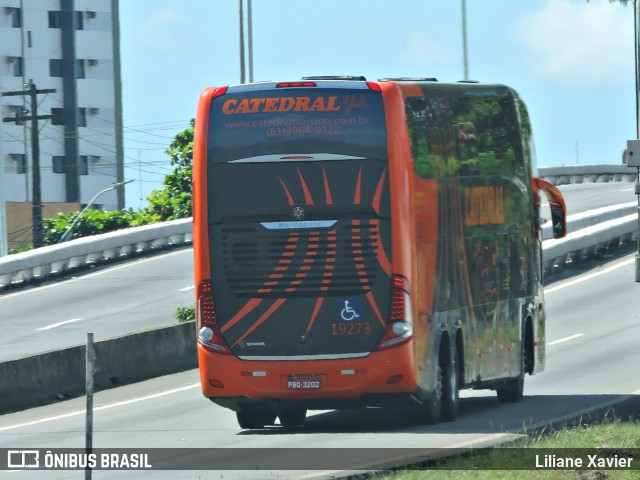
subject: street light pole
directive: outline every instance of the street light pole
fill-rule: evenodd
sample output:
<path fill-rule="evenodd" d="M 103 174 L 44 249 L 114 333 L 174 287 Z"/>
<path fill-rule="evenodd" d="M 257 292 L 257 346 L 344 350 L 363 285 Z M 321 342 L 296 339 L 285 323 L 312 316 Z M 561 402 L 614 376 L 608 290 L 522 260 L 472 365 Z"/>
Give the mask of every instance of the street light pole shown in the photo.
<path fill-rule="evenodd" d="M 633 0 L 633 22 L 634 42 L 636 73 L 636 138 L 640 141 L 640 60 L 638 57 L 640 53 L 640 9 L 638 5 L 638 0 Z M 637 247 L 636 250 L 636 282 L 640 282 L 640 166 L 638 166 L 638 180 L 636 183 L 636 194 L 638 198 L 638 228 L 636 234 Z M 627 164 L 629 164 L 628 156 L 627 158 Z"/>
<path fill-rule="evenodd" d="M 469 81 L 468 53 L 467 25 L 466 4 L 466 0 L 462 0 L 462 24 L 463 46 L 463 53 L 464 75 L 464 80 Z"/>
<path fill-rule="evenodd" d="M 248 53 L 248 71 L 249 83 L 253 83 L 254 80 L 253 75 L 253 37 L 252 14 L 252 0 L 247 0 L 247 31 Z"/>
<path fill-rule="evenodd" d="M 240 83 L 244 84 L 246 80 L 245 65 L 245 50 L 244 27 L 244 3 L 243 5 L 244 0 L 239 0 L 239 30 L 240 52 Z"/>
<path fill-rule="evenodd" d="M 633 39 L 634 46 L 636 70 L 636 138 L 640 139 L 640 100 L 638 97 L 640 90 L 640 62 L 637 55 L 640 54 L 640 32 L 637 31 L 640 27 L 640 11 L 638 8 L 638 0 L 633 0 L 633 27 L 634 41 Z"/>
<path fill-rule="evenodd" d="M 86 210 L 91 207 L 91 206 L 99 196 L 109 191 L 114 190 L 125 185 L 134 181 L 135 180 L 130 180 L 126 181 L 120 182 L 115 183 L 111 186 L 104 189 L 97 193 L 89 202 L 85 207 L 76 217 L 68 228 L 67 228 L 58 242 L 59 243 L 63 243 L 68 235 L 76 224 L 82 217 Z"/>

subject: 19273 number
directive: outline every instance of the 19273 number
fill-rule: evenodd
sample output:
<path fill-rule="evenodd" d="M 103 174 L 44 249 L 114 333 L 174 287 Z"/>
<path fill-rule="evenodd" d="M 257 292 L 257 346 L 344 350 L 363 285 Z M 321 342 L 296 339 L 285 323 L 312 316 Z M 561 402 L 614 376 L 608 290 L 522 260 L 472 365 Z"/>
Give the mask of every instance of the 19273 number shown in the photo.
<path fill-rule="evenodd" d="M 366 335 L 370 334 L 370 326 L 369 322 L 352 322 L 346 323 L 339 322 L 341 323 L 331 323 L 332 336 L 353 335 Z"/>

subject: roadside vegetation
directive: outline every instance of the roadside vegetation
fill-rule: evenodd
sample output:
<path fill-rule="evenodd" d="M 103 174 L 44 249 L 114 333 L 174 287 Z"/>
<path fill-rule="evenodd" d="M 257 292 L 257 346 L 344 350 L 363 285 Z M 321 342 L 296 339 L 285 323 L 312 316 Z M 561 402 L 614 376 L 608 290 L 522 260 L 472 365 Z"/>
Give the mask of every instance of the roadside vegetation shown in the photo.
<path fill-rule="evenodd" d="M 544 453 L 562 456 L 565 451 L 568 457 L 572 454 L 570 449 L 588 449 L 588 453 L 593 454 L 600 452 L 602 457 L 611 458 L 617 455 L 622 458 L 625 454 L 620 449 L 635 449 L 636 455 L 640 446 L 640 421 L 605 420 L 603 423 L 559 430 L 549 435 L 540 435 L 505 447 L 486 450 L 473 454 L 446 460 L 433 467 L 426 467 L 422 470 L 410 470 L 400 471 L 381 477 L 387 480 L 406 480 L 441 479 L 482 480 L 497 479 L 508 480 L 531 479 L 551 479 L 602 480 L 613 479 L 628 480 L 640 478 L 640 458 L 635 458 L 631 464 L 636 468 L 615 470 L 609 469 L 555 469 L 535 470 L 535 449 L 550 449 Z M 531 470 L 509 470 L 510 466 L 531 464 Z"/>
<path fill-rule="evenodd" d="M 195 320 L 195 310 L 194 305 L 188 305 L 190 306 L 178 307 L 176 309 L 176 313 L 175 315 L 178 323 L 186 323 Z"/>
<path fill-rule="evenodd" d="M 133 227 L 188 217 L 192 216 L 192 189 L 191 175 L 192 171 L 194 120 L 189 128 L 177 134 L 171 142 L 165 153 L 169 155 L 173 171 L 165 177 L 162 189 L 154 190 L 147 199 L 148 205 L 144 208 L 135 210 L 131 208 L 120 211 L 113 211 L 87 210 L 70 233 L 69 239 L 78 238 L 109 232 L 125 228 Z M 44 245 L 56 244 L 78 215 L 78 213 L 65 214 L 59 213 L 53 218 L 43 219 Z M 9 253 L 14 254 L 29 250 L 31 246 L 12 249 Z"/>

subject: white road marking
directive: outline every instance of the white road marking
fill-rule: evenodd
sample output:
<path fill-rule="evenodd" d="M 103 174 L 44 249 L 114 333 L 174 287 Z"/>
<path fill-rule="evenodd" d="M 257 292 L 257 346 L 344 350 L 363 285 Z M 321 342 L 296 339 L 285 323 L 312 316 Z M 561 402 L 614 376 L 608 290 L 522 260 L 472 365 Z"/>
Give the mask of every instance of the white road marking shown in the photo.
<path fill-rule="evenodd" d="M 586 275 L 580 277 L 576 279 L 559 285 L 554 287 L 549 288 L 545 288 L 544 292 L 545 294 L 554 292 L 567 287 L 586 281 L 604 274 L 609 273 L 618 269 L 625 266 L 635 263 L 635 258 L 633 258 L 628 260 L 604 269 L 600 271 Z"/>
<path fill-rule="evenodd" d="M 561 343 L 568 341 L 584 336 L 584 334 L 580 333 L 581 334 L 577 334 L 564 338 L 551 342 L 547 343 L 547 345 L 553 345 Z"/>
<path fill-rule="evenodd" d="M 80 318 L 76 318 L 69 320 L 60 322 L 53 324 L 47 325 L 47 326 L 36 329 L 36 331 L 44 331 L 59 327 L 68 324 L 77 322 L 83 320 Z"/>
<path fill-rule="evenodd" d="M 190 287 L 186 287 L 179 290 L 181 292 L 185 292 L 195 289 L 195 286 L 188 286 Z"/>
<path fill-rule="evenodd" d="M 93 411 L 100 411 L 136 403 L 148 400 L 159 398 L 191 389 L 193 388 L 200 387 L 200 383 L 187 385 L 187 386 L 169 390 L 146 396 L 95 407 Z M 87 411 L 83 409 L 65 414 L 41 419 L 5 427 L 0 427 L 0 432 L 31 426 L 75 416 L 84 415 Z"/>
<path fill-rule="evenodd" d="M 629 191 L 633 191 L 636 189 L 634 188 L 629 188 L 625 189 L 623 189 L 617 190 L 620 192 Z"/>

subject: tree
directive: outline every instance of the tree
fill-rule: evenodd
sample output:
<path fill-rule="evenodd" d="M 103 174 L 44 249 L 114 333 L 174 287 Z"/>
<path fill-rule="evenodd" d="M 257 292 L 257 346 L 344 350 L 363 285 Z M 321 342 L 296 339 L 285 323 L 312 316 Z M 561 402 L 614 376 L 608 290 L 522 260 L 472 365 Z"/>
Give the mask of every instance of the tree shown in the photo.
<path fill-rule="evenodd" d="M 631 0 L 609 0 L 609 3 L 620 3 L 625 6 L 630 3 Z M 591 0 L 587 0 L 588 3 Z"/>
<path fill-rule="evenodd" d="M 71 233 L 72 238 L 77 238 L 104 233 L 120 229 L 192 216 L 192 183 L 191 178 L 193 155 L 194 120 L 191 120 L 191 126 L 175 136 L 166 152 L 171 157 L 171 164 L 174 168 L 171 174 L 167 175 L 163 182 L 164 186 L 163 190 L 154 190 L 148 198 L 148 207 L 134 211 L 130 208 L 122 211 L 112 211 L 88 210 L 75 225 Z M 78 213 L 65 214 L 59 213 L 53 218 L 47 218 L 43 220 L 44 233 L 44 244 L 48 245 L 57 243 L 68 227 L 77 217 Z"/>
<path fill-rule="evenodd" d="M 161 190 L 154 190 L 148 199 L 149 203 L 147 210 L 150 214 L 159 215 L 163 221 L 189 217 L 192 213 L 192 183 L 191 176 L 192 172 L 193 152 L 194 120 L 190 120 L 191 126 L 175 136 L 166 152 L 171 158 L 171 164 L 174 168 L 173 172 L 165 177 L 163 183 L 165 187 Z"/>

